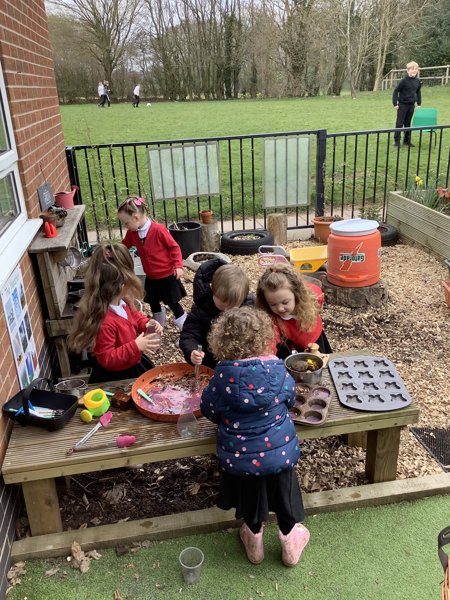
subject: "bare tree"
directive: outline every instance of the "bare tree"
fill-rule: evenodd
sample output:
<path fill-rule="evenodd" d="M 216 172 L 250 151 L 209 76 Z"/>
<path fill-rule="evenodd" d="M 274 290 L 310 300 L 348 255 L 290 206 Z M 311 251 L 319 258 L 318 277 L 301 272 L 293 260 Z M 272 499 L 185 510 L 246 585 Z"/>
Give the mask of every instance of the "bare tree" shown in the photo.
<path fill-rule="evenodd" d="M 111 81 L 113 72 L 123 57 L 129 40 L 135 33 L 140 8 L 141 0 L 50 0 L 49 4 L 55 8 L 57 12 L 71 15 L 76 18 L 86 34 L 83 40 L 89 50 L 101 66 L 104 72 L 104 78 Z"/>

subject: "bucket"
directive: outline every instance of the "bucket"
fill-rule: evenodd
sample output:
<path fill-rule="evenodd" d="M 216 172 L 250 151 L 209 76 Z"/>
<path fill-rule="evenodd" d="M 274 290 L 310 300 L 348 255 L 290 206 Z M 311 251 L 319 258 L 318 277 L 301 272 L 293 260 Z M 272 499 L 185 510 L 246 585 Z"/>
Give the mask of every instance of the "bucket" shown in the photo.
<path fill-rule="evenodd" d="M 76 192 L 79 188 L 73 184 L 71 191 L 62 191 L 55 193 L 55 205 L 62 208 L 69 209 L 74 208 L 74 203 L 73 199 Z"/>
<path fill-rule="evenodd" d="M 364 287 L 376 284 L 380 280 L 381 266 L 381 237 L 377 221 L 357 218 L 339 221 L 330 225 L 330 234 L 328 242 L 327 278 L 330 283 L 342 287 Z"/>
<path fill-rule="evenodd" d="M 201 225 L 197 222 L 186 221 L 184 222 L 179 222 L 175 224 L 169 224 L 168 229 L 174 239 L 180 247 L 183 259 L 186 259 L 189 255 L 200 251 L 200 239 Z M 178 229 L 174 226 L 178 226 Z"/>

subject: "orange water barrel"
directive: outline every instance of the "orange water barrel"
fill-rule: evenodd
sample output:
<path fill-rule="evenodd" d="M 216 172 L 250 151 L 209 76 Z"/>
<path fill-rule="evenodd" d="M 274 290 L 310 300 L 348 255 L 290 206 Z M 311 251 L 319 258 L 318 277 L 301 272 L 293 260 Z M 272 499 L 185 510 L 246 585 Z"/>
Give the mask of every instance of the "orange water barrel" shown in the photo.
<path fill-rule="evenodd" d="M 377 221 L 358 218 L 338 221 L 330 225 L 330 235 L 328 241 L 327 278 L 330 283 L 342 287 L 364 287 L 373 285 L 380 280 L 381 268 L 381 237 Z"/>

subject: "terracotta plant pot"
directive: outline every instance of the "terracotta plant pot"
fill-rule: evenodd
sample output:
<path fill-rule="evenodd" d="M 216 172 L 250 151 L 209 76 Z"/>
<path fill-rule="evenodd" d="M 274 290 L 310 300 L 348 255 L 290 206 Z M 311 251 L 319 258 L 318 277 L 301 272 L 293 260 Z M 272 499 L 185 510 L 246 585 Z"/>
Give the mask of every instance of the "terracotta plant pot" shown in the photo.
<path fill-rule="evenodd" d="M 202 223 L 205 224 L 209 224 L 213 222 L 213 212 L 210 210 L 203 210 L 199 212 L 199 215 Z"/>
<path fill-rule="evenodd" d="M 314 226 L 314 236 L 320 243 L 327 244 L 330 232 L 329 227 L 331 223 L 342 220 L 342 217 L 336 216 L 327 215 L 325 216 L 317 216 L 313 218 L 312 222 Z"/>

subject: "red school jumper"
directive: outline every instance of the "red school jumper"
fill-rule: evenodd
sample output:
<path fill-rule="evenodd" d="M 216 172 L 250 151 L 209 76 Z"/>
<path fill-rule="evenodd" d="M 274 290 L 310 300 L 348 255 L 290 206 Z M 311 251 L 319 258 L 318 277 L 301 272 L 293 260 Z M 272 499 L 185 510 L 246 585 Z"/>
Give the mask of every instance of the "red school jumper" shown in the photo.
<path fill-rule="evenodd" d="M 145 332 L 148 321 L 148 317 L 138 310 L 131 310 L 129 306 L 125 304 L 124 308 L 128 316 L 127 320 L 109 308 L 101 325 L 96 340 L 95 346 L 93 352 L 100 366 L 109 371 L 120 371 L 134 366 L 140 362 L 142 354 L 135 341 L 139 334 Z"/>
<path fill-rule="evenodd" d="M 178 244 L 171 235 L 166 227 L 152 220 L 148 233 L 143 243 L 137 231 L 128 230 L 122 242 L 128 249 L 135 245 L 141 261 L 144 272 L 149 279 L 161 279 L 173 275 L 177 268 L 183 268 L 183 264 L 181 250 Z"/>

